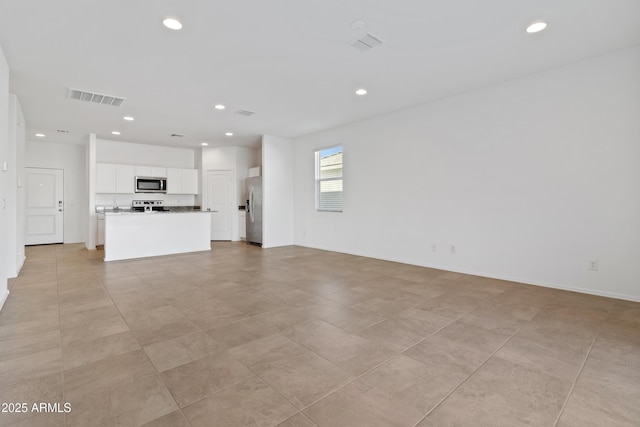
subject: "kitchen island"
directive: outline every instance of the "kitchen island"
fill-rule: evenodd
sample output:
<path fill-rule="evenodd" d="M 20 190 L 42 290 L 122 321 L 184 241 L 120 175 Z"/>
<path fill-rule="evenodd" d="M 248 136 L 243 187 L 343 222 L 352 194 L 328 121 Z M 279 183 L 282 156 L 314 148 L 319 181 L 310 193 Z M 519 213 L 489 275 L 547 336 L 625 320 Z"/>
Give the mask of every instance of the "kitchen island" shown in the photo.
<path fill-rule="evenodd" d="M 105 213 L 105 226 L 104 261 L 110 261 L 164 255 L 202 251 L 211 251 L 210 238 L 211 223 L 210 212 L 197 211 L 185 212 L 155 212 L 131 212 Z"/>

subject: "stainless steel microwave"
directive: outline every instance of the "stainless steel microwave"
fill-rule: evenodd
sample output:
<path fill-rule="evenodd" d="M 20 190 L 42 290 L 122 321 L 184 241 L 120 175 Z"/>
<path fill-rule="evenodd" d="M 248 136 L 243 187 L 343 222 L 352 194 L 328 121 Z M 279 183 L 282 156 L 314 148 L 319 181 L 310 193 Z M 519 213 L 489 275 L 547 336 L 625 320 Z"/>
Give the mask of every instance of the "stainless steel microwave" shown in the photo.
<path fill-rule="evenodd" d="M 167 179 L 163 177 L 149 177 L 135 176 L 135 193 L 166 193 L 167 185 Z"/>

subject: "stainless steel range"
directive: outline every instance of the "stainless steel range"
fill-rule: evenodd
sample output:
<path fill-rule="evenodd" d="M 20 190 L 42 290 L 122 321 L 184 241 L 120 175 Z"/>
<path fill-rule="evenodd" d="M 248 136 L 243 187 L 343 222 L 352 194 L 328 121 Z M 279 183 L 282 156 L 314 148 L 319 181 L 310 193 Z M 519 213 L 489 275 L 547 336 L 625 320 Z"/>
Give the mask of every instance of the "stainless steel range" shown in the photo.
<path fill-rule="evenodd" d="M 132 200 L 132 208 L 134 211 L 145 212 L 161 211 L 165 211 L 164 204 L 164 200 Z"/>

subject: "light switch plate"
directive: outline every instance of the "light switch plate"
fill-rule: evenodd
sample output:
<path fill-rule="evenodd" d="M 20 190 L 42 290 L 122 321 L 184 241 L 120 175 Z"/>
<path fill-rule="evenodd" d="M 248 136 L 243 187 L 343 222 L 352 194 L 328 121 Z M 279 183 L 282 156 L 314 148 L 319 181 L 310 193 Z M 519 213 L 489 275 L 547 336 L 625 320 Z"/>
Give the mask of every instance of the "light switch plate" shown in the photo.
<path fill-rule="evenodd" d="M 5 160 L 3 163 L 2 161 L 2 171 L 4 172 L 8 171 L 8 164 Z"/>

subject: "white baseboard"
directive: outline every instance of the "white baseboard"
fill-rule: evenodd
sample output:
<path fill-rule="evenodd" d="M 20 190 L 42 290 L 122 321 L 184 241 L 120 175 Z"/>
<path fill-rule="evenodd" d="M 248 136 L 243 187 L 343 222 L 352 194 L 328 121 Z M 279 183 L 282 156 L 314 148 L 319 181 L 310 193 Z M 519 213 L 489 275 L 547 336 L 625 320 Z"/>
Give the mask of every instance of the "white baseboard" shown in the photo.
<path fill-rule="evenodd" d="M 480 272 L 476 272 L 461 270 L 454 270 L 442 267 L 432 266 L 426 266 L 429 268 L 435 268 L 460 273 L 496 279 L 537 286 L 586 294 L 611 298 L 636 302 L 640 302 L 640 296 L 629 295 L 583 288 L 564 285 L 560 284 L 543 282 L 525 279 L 499 275 L 493 275 Z"/>
<path fill-rule="evenodd" d="M 17 266 L 17 274 L 19 275 L 20 272 L 22 268 L 23 267 L 26 260 L 26 256 L 23 256 L 20 260 L 19 264 Z"/>
<path fill-rule="evenodd" d="M 8 291 L 10 290 L 5 290 L 0 293 L 0 310 L 2 310 L 2 308 L 8 297 L 10 292 Z"/>
<path fill-rule="evenodd" d="M 300 244 L 295 244 L 299 246 L 328 251 L 344 253 L 351 255 L 359 256 L 406 264 L 464 274 L 496 279 L 537 286 L 581 293 L 611 298 L 636 302 L 640 302 L 640 296 L 622 294 L 570 286 L 560 284 L 543 282 L 522 278 L 489 274 L 482 272 L 460 269 L 450 269 L 452 268 L 437 265 L 417 264 L 411 264 L 406 261 L 388 258 L 375 258 L 371 256 L 350 252 L 339 251 L 326 248 Z"/>

